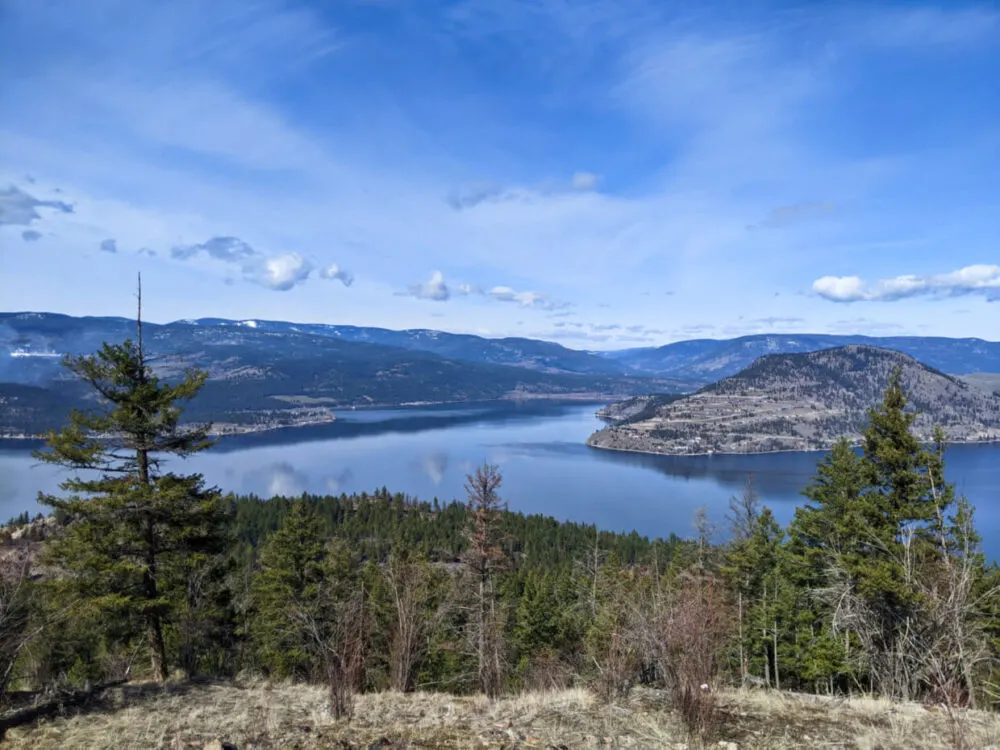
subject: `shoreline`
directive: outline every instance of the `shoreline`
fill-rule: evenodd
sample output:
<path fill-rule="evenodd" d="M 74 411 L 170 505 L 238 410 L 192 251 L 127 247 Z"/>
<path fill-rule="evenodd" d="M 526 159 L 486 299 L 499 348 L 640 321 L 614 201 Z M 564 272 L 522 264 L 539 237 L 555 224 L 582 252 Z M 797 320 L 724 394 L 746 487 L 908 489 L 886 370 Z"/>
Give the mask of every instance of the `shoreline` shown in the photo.
<path fill-rule="evenodd" d="M 225 422 L 213 423 L 213 428 L 207 432 L 207 437 L 218 438 L 273 431 L 281 429 L 313 426 L 334 423 L 338 418 L 330 413 L 329 417 L 310 419 L 304 419 L 292 423 L 271 425 L 243 425 Z M 31 441 L 43 441 L 47 438 L 45 434 L 20 434 L 0 434 L 0 442 L 8 440 Z M 200 423 L 191 423 L 194 427 Z"/>
<path fill-rule="evenodd" d="M 795 453 L 828 453 L 833 447 L 806 449 L 787 449 L 763 451 L 739 452 L 716 451 L 692 453 L 668 453 L 657 451 L 626 448 L 621 448 L 592 444 L 589 437 L 584 443 L 587 447 L 599 450 L 655 456 L 685 458 L 720 456 L 756 456 Z M 945 441 L 944 445 L 948 446 L 979 445 L 991 445 L 1000 444 L 1000 437 L 981 440 Z M 860 441 L 851 441 L 852 448 L 860 445 Z"/>
<path fill-rule="evenodd" d="M 604 403 L 619 397 L 614 395 L 589 393 L 585 394 L 526 394 L 513 392 L 505 394 L 498 398 L 487 400 L 429 401 L 419 401 L 399 403 L 372 403 L 325 407 L 330 412 L 321 418 L 304 418 L 284 424 L 262 425 L 244 425 L 228 422 L 216 422 L 208 433 L 209 437 L 221 438 L 277 431 L 277 430 L 319 426 L 336 422 L 338 418 L 335 412 L 363 411 L 385 409 L 398 409 L 402 410 L 444 406 L 473 406 L 479 404 L 491 404 L 527 401 L 540 401 L 571 402 L 583 404 L 592 403 Z M 15 434 L 0 434 L 0 444 L 4 441 L 45 441 L 46 434 L 35 434 L 17 433 Z"/>

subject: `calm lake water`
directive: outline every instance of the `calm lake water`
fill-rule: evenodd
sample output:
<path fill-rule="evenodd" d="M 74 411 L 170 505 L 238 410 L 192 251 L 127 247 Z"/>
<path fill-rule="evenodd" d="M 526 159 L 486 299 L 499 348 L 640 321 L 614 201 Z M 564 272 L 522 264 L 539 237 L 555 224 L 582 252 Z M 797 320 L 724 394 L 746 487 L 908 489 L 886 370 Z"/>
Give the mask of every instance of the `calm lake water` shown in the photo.
<path fill-rule="evenodd" d="M 730 497 L 740 492 L 747 474 L 752 472 L 761 497 L 783 523 L 789 521 L 821 454 L 792 453 L 748 456 L 665 457 L 610 452 L 589 448 L 583 442 L 601 423 L 593 416 L 598 405 L 558 404 L 533 402 L 339 412 L 336 424 L 227 438 L 211 451 L 188 459 L 178 470 L 203 473 L 208 481 L 226 490 L 263 496 L 368 491 L 383 486 L 425 499 L 449 500 L 464 497 L 464 476 L 484 460 L 500 465 L 505 479 L 500 493 L 512 509 L 595 524 L 603 528 L 646 535 L 691 534 L 694 510 L 704 505 L 721 530 Z M 949 450 L 947 476 L 977 507 L 978 526 L 990 557 L 1000 558 L 1000 444 L 954 447 Z M 4 520 L 24 510 L 36 511 L 36 492 L 55 490 L 61 475 L 56 468 L 37 464 L 30 456 L 30 446 L 21 441 L 0 442 L 0 517 Z"/>

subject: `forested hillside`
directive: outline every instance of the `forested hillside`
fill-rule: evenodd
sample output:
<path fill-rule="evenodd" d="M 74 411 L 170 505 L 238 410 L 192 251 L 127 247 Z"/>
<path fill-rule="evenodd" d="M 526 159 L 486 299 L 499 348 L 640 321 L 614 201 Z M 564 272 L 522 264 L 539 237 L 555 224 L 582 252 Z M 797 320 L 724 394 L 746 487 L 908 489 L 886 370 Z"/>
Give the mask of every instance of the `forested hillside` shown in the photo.
<path fill-rule="evenodd" d="M 71 370 L 103 394 L 104 412 L 75 415 L 69 427 L 50 436 L 38 459 L 77 471 L 60 495 L 40 498 L 55 514 L 46 520 L 15 519 L 0 547 L 0 697 L 141 679 L 164 682 L 172 674 L 228 679 L 241 673 L 324 686 L 332 716 L 351 717 L 358 693 L 389 689 L 479 693 L 493 699 L 530 688 L 582 687 L 611 704 L 643 685 L 701 741 L 732 732 L 715 694 L 727 685 L 749 684 L 821 694 L 865 694 L 933 702 L 955 718 L 968 706 L 995 707 L 1000 650 L 1000 571 L 981 554 L 972 509 L 947 481 L 942 445 L 926 448 L 917 437 L 900 377 L 894 375 L 863 431 L 860 455 L 843 440 L 822 460 L 791 525 L 783 529 L 759 500 L 750 477 L 742 495 L 731 500 L 729 540 L 720 544 L 703 516 L 695 517 L 693 538 L 658 540 L 505 511 L 503 477 L 496 466 L 482 465 L 467 477 L 467 503 L 430 504 L 381 490 L 369 496 L 273 498 L 235 497 L 206 486 L 200 476 L 161 472 L 159 459 L 211 449 L 204 432 L 181 425 L 179 408 L 202 389 L 206 376 L 193 372 L 175 386 L 160 381 L 145 362 L 142 346 L 128 342 L 70 362 Z M 0 718 L 0 730 L 31 719 L 15 707 Z M 968 731 L 954 718 L 955 738 Z"/>
<path fill-rule="evenodd" d="M 144 326 L 149 367 L 162 378 L 178 380 L 192 367 L 200 368 L 207 376 L 199 399 L 185 412 L 188 421 L 212 421 L 236 429 L 262 429 L 330 420 L 330 409 L 359 406 L 466 402 L 543 396 L 573 398 L 619 398 L 655 390 L 686 389 L 686 383 L 580 367 L 580 373 L 552 365 L 531 366 L 525 359 L 516 366 L 499 355 L 450 359 L 431 351 L 360 341 L 288 327 L 276 330 L 246 326 L 177 324 Z M 63 355 L 76 356 L 92 351 L 104 342 L 135 334 L 135 323 L 118 318 L 77 318 L 46 314 L 26 313 L 0 316 L 0 436 L 34 434 L 61 425 L 72 407 L 88 408 L 94 404 L 94 394 L 66 375 L 61 363 Z M 607 362 L 592 356 L 598 366 Z"/>
<path fill-rule="evenodd" d="M 588 442 L 594 447 L 671 454 L 743 453 L 829 449 L 840 437 L 858 441 L 871 409 L 879 403 L 885 385 L 896 372 L 907 392 L 914 431 L 922 440 L 931 440 L 937 427 L 949 442 L 983 442 L 1000 440 L 1000 396 L 943 373 L 896 351 L 854 345 L 802 354 L 765 355 L 740 372 L 684 397 L 632 398 L 605 410 L 613 425 L 594 433 Z"/>

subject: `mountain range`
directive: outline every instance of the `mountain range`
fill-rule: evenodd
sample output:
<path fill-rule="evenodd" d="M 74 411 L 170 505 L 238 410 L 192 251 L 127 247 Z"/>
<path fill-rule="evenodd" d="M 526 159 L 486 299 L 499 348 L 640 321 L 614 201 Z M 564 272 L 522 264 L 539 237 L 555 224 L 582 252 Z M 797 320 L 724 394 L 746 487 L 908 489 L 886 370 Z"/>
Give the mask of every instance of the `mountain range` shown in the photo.
<path fill-rule="evenodd" d="M 760 334 L 725 340 L 703 339 L 682 341 L 659 347 L 622 350 L 603 354 L 637 374 L 654 374 L 709 383 L 737 373 L 762 356 L 773 354 L 803 353 L 854 345 L 868 346 L 898 351 L 943 372 L 958 375 L 976 373 L 1000 373 L 1000 343 L 973 338 L 916 337 L 912 336 L 874 337 L 858 335 L 794 334 Z"/>
<path fill-rule="evenodd" d="M 689 383 L 627 374 L 586 374 L 549 367 L 499 364 L 475 359 L 450 359 L 430 351 L 352 340 L 331 332 L 321 335 L 304 330 L 268 330 L 265 325 L 203 324 L 184 321 L 165 325 L 143 324 L 143 340 L 155 373 L 167 379 L 181 376 L 191 366 L 208 372 L 206 387 L 186 411 L 188 418 L 255 429 L 321 421 L 334 407 L 482 401 L 510 398 L 562 397 L 608 399 L 656 390 L 689 389 Z M 61 423 L 70 406 L 86 406 L 89 395 L 60 364 L 61 355 L 93 353 L 104 341 L 117 342 L 136 335 L 135 322 L 122 318 L 82 318 L 36 313 L 0 315 L 0 428 L 3 434 L 34 434 Z"/>
<path fill-rule="evenodd" d="M 199 318 L 146 327 L 165 330 L 210 329 L 217 338 L 255 333 L 288 337 L 290 343 L 300 336 L 317 336 L 343 342 L 362 343 L 436 354 L 450 360 L 517 367 L 555 374 L 657 377 L 677 380 L 679 389 L 701 386 L 738 372 L 762 355 L 807 352 L 850 345 L 872 346 L 901 352 L 942 371 L 953 374 L 1000 373 L 1000 343 L 973 338 L 912 337 L 873 337 L 857 335 L 795 334 L 759 334 L 730 339 L 693 339 L 660 346 L 606 351 L 575 350 L 552 342 L 520 337 L 492 338 L 424 329 L 394 330 L 381 328 L 277 321 Z M 51 313 L 0 313 L 0 381 L 23 382 L 37 366 L 44 370 L 44 363 L 13 361 L 9 355 L 19 349 L 32 353 L 81 353 L 95 350 L 104 340 L 116 341 L 134 334 L 134 320 L 117 317 L 74 317 Z"/>
<path fill-rule="evenodd" d="M 915 412 L 914 432 L 923 440 L 930 440 L 936 427 L 942 428 L 949 442 L 1000 441 L 1000 395 L 955 376 L 948 375 L 899 352 L 867 346 L 851 345 L 814 352 L 763 356 L 738 373 L 687 396 L 631 399 L 601 412 L 612 424 L 592 435 L 587 444 L 599 448 L 678 455 L 717 453 L 752 453 L 827 449 L 841 436 L 857 440 L 866 422 L 868 411 L 879 404 L 892 372 L 899 368 L 911 411 Z"/>
<path fill-rule="evenodd" d="M 491 338 L 423 329 L 402 330 L 279 321 L 202 318 L 163 324 L 144 323 L 145 340 L 155 371 L 169 379 L 193 365 L 209 371 L 209 381 L 201 397 L 189 408 L 189 417 L 258 427 L 321 421 L 332 407 L 472 401 L 545 396 L 608 399 L 653 393 L 686 394 L 714 381 L 737 373 L 763 355 L 813 351 L 847 345 L 873 345 L 906 353 L 941 371 L 956 374 L 1000 373 L 1000 343 L 969 339 L 774 334 L 726 340 L 703 339 L 679 342 L 660 347 L 601 352 L 576 350 L 555 343 L 525 338 Z M 0 313 L 0 431 L 37 431 L 60 421 L 70 405 L 85 403 L 86 395 L 60 365 L 61 355 L 94 353 L 105 341 L 114 342 L 135 336 L 135 320 L 116 317 L 77 317 L 41 312 Z"/>

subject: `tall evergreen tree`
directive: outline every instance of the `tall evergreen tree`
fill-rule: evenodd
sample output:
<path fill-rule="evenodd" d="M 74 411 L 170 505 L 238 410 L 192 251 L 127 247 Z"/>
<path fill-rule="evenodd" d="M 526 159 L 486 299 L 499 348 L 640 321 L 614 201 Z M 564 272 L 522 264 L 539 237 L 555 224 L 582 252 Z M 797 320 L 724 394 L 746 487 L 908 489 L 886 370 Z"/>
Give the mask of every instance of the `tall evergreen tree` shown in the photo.
<path fill-rule="evenodd" d="M 322 591 L 326 556 L 318 518 L 310 503 L 299 499 L 294 503 L 280 528 L 268 537 L 260 551 L 260 568 L 253 581 L 251 591 L 252 612 L 250 629 L 260 663 L 269 673 L 277 677 L 316 678 L 318 666 L 314 658 L 313 639 L 303 615 L 311 619 L 320 618 L 323 601 Z"/>
<path fill-rule="evenodd" d="M 172 612 L 171 592 L 164 581 L 191 554 L 214 554 L 222 549 L 225 513 L 218 491 L 206 488 L 201 474 L 183 475 L 163 470 L 165 457 L 186 457 L 212 446 L 206 427 L 180 426 L 181 404 L 195 397 L 205 383 L 207 374 L 192 370 L 177 384 L 167 384 L 154 375 L 142 346 L 141 289 L 136 341 L 104 345 L 96 355 L 66 357 L 64 365 L 95 392 L 101 407 L 91 412 L 73 411 L 65 429 L 47 435 L 47 450 L 35 452 L 39 460 L 79 472 L 61 484 L 66 496 L 39 495 L 39 502 L 52 507 L 65 522 L 61 533 L 47 544 L 47 561 L 69 573 L 66 581 L 80 600 L 120 621 L 141 622 L 151 657 L 152 674 L 161 680 L 167 678 L 168 662 L 162 627 Z"/>
<path fill-rule="evenodd" d="M 863 434 L 863 467 L 866 486 L 859 506 L 863 529 L 858 538 L 863 547 L 845 569 L 857 587 L 857 607 L 853 615 L 857 630 L 868 643 L 866 649 L 871 666 L 870 676 L 881 692 L 908 697 L 914 685 L 903 640 L 912 631 L 918 590 L 915 585 L 914 566 L 920 557 L 941 497 L 934 489 L 934 479 L 943 484 L 941 459 L 922 445 L 911 429 L 916 414 L 909 412 L 899 369 L 892 373 L 881 407 L 869 412 L 869 423 Z"/>
<path fill-rule="evenodd" d="M 921 581 L 938 568 L 948 569 L 957 552 L 955 525 L 948 525 L 956 505 L 954 490 L 944 479 L 943 437 L 939 435 L 936 448 L 922 445 L 911 429 L 916 415 L 909 411 L 899 370 L 892 373 L 881 406 L 870 411 L 859 457 L 845 441 L 838 443 L 831 454 L 819 465 L 818 476 L 805 492 L 811 503 L 798 511 L 790 530 L 788 577 L 802 589 L 818 594 L 813 632 L 816 658 L 827 665 L 807 664 L 804 671 L 819 679 L 825 669 L 842 674 L 867 675 L 870 686 L 886 694 L 909 697 L 917 691 L 922 678 L 914 645 L 923 638 L 928 597 Z M 843 660 L 834 658 L 831 636 L 835 630 L 843 642 Z"/>

